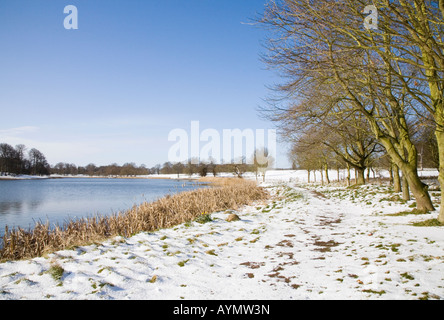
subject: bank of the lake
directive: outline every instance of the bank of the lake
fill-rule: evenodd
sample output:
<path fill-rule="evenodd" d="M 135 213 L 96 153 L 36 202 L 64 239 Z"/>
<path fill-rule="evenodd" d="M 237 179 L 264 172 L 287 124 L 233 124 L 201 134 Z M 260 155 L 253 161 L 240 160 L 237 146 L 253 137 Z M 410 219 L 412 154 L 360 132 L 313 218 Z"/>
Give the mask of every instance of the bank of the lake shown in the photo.
<path fill-rule="evenodd" d="M 0 260 L 12 260 L 36 257 L 53 251 L 105 240 L 110 237 L 119 235 L 128 237 L 142 231 L 151 231 L 176 225 L 187 221 L 191 221 L 203 214 L 219 210 L 224 210 L 247 204 L 253 201 L 267 198 L 267 193 L 253 182 L 239 179 L 228 179 L 229 183 L 225 183 L 213 188 L 197 188 L 195 184 L 190 185 L 196 190 L 176 192 L 154 201 L 145 201 L 139 204 L 128 204 L 124 210 L 107 215 L 98 214 L 73 218 L 65 218 L 65 222 L 55 225 L 50 223 L 38 222 L 28 230 L 18 228 L 5 230 L 0 255 Z M 103 183 L 114 188 L 115 194 L 120 194 L 124 183 L 130 184 L 139 183 L 146 186 L 148 180 L 133 180 L 129 181 L 119 180 L 112 182 L 96 179 L 94 184 Z M 93 180 L 83 181 L 75 179 L 79 186 L 75 188 L 76 192 L 82 191 L 80 198 L 91 194 L 88 188 Z M 94 188 L 95 194 L 107 202 L 112 198 L 109 193 L 102 188 Z M 59 183 L 53 184 L 61 198 L 68 199 L 73 198 L 68 192 L 61 192 L 59 187 L 63 184 L 63 180 Z M 67 214 L 66 210 L 60 210 L 61 200 L 56 197 L 51 201 L 45 201 L 56 206 L 58 211 Z M 171 181 L 163 180 L 153 180 L 149 182 L 156 185 L 172 183 Z M 31 185 L 36 181 L 31 180 L 27 182 Z M 6 198 L 11 197 L 16 193 L 12 192 Z M 68 207 L 78 204 L 74 201 Z M 183 184 L 183 181 L 175 181 Z M 73 182 L 69 181 L 70 187 Z"/>
<path fill-rule="evenodd" d="M 3 233 L 6 225 L 10 228 L 19 227 L 26 229 L 32 227 L 37 221 L 48 222 L 52 225 L 57 223 L 62 224 L 68 220 L 91 216 L 98 214 L 105 215 L 127 210 L 146 201 L 153 201 L 167 195 L 198 188 L 206 186 L 196 181 L 167 179 L 156 180 L 146 179 L 118 179 L 78 177 L 74 178 L 52 179 L 32 179 L 0 180 L 0 237 Z"/>

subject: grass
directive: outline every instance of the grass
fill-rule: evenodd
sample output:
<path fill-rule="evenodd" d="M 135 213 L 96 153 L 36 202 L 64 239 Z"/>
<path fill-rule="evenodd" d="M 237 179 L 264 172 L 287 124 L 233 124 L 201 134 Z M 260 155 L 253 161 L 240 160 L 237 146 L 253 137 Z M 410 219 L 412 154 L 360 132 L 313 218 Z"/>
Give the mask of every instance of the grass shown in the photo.
<path fill-rule="evenodd" d="M 48 271 L 48 272 L 55 281 L 61 281 L 62 276 L 63 278 L 64 270 L 59 264 L 55 263 L 54 264 L 53 263 Z"/>
<path fill-rule="evenodd" d="M 416 222 L 411 225 L 416 226 L 424 226 L 428 227 L 433 226 L 444 226 L 444 224 L 443 224 L 436 219 L 429 219 L 424 221 L 418 222 Z"/>
<path fill-rule="evenodd" d="M 409 273 L 405 272 L 405 273 L 400 274 L 401 277 L 406 279 L 409 280 L 414 280 L 415 278 L 411 275 Z"/>
<path fill-rule="evenodd" d="M 262 188 L 257 186 L 255 182 L 237 178 L 233 179 L 216 178 L 218 182 L 214 184 L 214 188 L 204 188 L 167 196 L 154 202 L 147 202 L 123 212 L 116 213 L 109 216 L 97 216 L 68 221 L 62 226 L 57 225 L 51 228 L 49 223 L 44 224 L 39 221 L 32 229 L 26 230 L 21 228 L 13 229 L 6 228 L 0 248 L 0 261 L 28 259 L 44 255 L 55 251 L 69 249 L 93 243 L 99 243 L 107 239 L 118 236 L 129 237 L 143 231 L 153 231 L 164 228 L 169 228 L 201 217 L 203 213 L 220 211 L 239 208 L 241 206 L 250 204 L 255 201 L 268 199 L 268 193 Z"/>
<path fill-rule="evenodd" d="M 419 210 L 415 208 L 415 209 L 409 211 L 409 210 L 396 213 L 392 214 L 387 214 L 387 216 L 397 216 L 414 215 L 429 214 L 430 212 L 422 210 Z"/>
<path fill-rule="evenodd" d="M 203 213 L 197 217 L 195 221 L 202 224 L 213 221 L 211 217 L 211 214 L 209 214 L 205 212 Z"/>
<path fill-rule="evenodd" d="M 386 293 L 385 290 L 375 291 L 377 290 L 369 289 L 363 289 L 365 290 L 361 290 L 366 293 L 379 294 L 380 296 Z"/>
<path fill-rule="evenodd" d="M 206 254 L 211 255 L 217 256 L 217 254 L 216 254 L 214 249 L 210 250 L 209 250 L 205 252 Z"/>
<path fill-rule="evenodd" d="M 180 267 L 184 267 L 185 265 L 189 260 L 188 258 L 187 260 L 185 260 L 178 262 L 178 264 Z"/>
<path fill-rule="evenodd" d="M 404 204 L 407 202 L 407 201 L 403 199 L 401 195 L 396 194 L 392 195 L 392 196 L 380 199 L 379 202 L 385 201 L 389 201 L 398 202 Z"/>

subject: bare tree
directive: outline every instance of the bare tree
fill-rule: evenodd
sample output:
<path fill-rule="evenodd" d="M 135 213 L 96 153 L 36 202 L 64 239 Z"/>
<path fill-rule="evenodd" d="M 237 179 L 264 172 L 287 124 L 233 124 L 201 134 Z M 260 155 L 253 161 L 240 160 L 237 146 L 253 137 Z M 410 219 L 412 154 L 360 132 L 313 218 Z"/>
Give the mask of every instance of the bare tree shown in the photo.
<path fill-rule="evenodd" d="M 282 71 L 288 80 L 285 84 L 280 85 L 278 89 L 292 96 L 303 94 L 307 87 L 320 84 L 338 85 L 344 93 L 342 98 L 353 111 L 359 112 L 363 115 L 377 140 L 384 147 L 394 163 L 401 169 L 417 201 L 418 209 L 426 211 L 435 210 L 425 185 L 421 182 L 417 173 L 417 150 L 411 139 L 411 111 L 422 107 L 420 101 L 412 96 L 410 86 L 421 71 L 415 70 L 414 64 L 401 63 L 404 57 L 398 53 L 406 53 L 397 49 L 398 42 L 390 28 L 403 31 L 404 24 L 396 24 L 396 13 L 390 15 L 391 20 L 380 24 L 384 26 L 379 33 L 363 28 L 364 16 L 361 11 L 365 6 L 358 6 L 362 2 L 345 0 L 332 2 L 297 0 L 285 0 L 277 2 L 270 2 L 262 23 L 278 33 L 269 43 L 269 55 L 265 57 L 266 62 Z M 383 1 L 390 10 L 394 1 Z M 418 3 L 425 1 L 414 1 Z"/>
<path fill-rule="evenodd" d="M 48 164 L 46 159 L 42 152 L 34 148 L 33 148 L 29 151 L 28 155 L 29 157 L 31 174 L 38 175 L 48 175 L 49 173 L 49 164 Z"/>

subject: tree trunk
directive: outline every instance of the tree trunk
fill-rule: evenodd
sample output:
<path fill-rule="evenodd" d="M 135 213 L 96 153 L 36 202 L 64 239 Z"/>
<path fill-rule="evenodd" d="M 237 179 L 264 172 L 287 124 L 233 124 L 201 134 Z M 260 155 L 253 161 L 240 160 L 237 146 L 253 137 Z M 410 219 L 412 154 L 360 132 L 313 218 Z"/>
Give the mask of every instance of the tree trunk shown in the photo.
<path fill-rule="evenodd" d="M 328 173 L 328 164 L 325 164 L 324 166 L 326 181 L 327 184 L 330 184 L 330 181 Z"/>
<path fill-rule="evenodd" d="M 438 179 L 440 184 L 441 192 L 441 202 L 440 211 L 437 219 L 438 219 L 439 222 L 444 224 L 444 132 L 436 130 L 435 134 L 437 139 L 439 156 L 439 174 Z"/>
<path fill-rule="evenodd" d="M 399 193 L 397 192 L 401 192 L 401 182 L 399 173 L 399 169 L 397 165 L 393 163 L 392 165 L 393 175 L 393 184 L 394 192 Z"/>
<path fill-rule="evenodd" d="M 405 176 L 403 174 L 402 179 L 402 190 L 403 200 L 408 201 L 410 200 L 410 195 L 408 182 Z"/>
<path fill-rule="evenodd" d="M 350 170 L 350 166 L 347 162 L 347 186 L 350 186 L 351 184 L 351 179 Z"/>
<path fill-rule="evenodd" d="M 420 211 L 426 212 L 435 210 L 429 195 L 427 186 L 421 181 L 418 175 L 417 169 L 417 165 L 416 150 L 413 144 L 409 144 L 408 157 L 408 162 L 406 163 L 393 148 L 385 147 L 387 152 L 391 158 L 393 162 L 398 167 L 394 167 L 395 177 L 397 172 L 396 168 L 400 168 L 404 177 L 407 179 L 408 184 L 413 195 L 416 200 L 417 208 Z M 382 142 L 387 142 L 383 140 Z"/>
<path fill-rule="evenodd" d="M 402 171 L 406 178 L 413 194 L 416 200 L 418 210 L 426 212 L 430 211 L 434 211 L 435 209 L 432 203 L 429 195 L 427 186 L 420 180 L 416 170 L 416 168 L 412 168 L 411 166 L 405 165 Z"/>
<path fill-rule="evenodd" d="M 365 178 L 364 173 L 365 169 L 357 168 L 355 170 L 355 175 L 357 171 L 357 175 L 356 184 L 359 185 L 365 185 Z"/>
<path fill-rule="evenodd" d="M 310 183 L 310 170 L 307 170 L 307 173 L 308 183 Z"/>

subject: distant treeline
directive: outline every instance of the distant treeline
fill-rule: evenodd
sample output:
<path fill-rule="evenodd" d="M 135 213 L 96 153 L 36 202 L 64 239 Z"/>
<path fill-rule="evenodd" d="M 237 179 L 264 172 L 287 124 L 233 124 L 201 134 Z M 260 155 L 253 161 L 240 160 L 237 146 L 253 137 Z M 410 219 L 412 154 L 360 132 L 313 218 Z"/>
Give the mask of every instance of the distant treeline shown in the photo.
<path fill-rule="evenodd" d="M 19 174 L 42 175 L 48 175 L 50 172 L 50 166 L 42 152 L 34 148 L 27 150 L 26 146 L 22 144 L 12 147 L 11 145 L 4 143 L 0 143 L 0 175 L 11 174 Z"/>
<path fill-rule="evenodd" d="M 85 166 L 77 166 L 74 164 L 60 162 L 50 168 L 51 174 L 66 175 L 78 175 L 101 176 L 128 176 L 147 175 L 149 171 L 144 164 L 139 166 L 133 163 L 127 163 L 122 166 L 115 164 L 108 165 L 104 166 L 97 166 L 92 163 Z"/>
<path fill-rule="evenodd" d="M 185 174 L 190 175 L 197 174 L 201 176 L 213 175 L 214 176 L 221 172 L 231 172 L 239 176 L 248 171 L 256 172 L 256 168 L 254 165 L 242 164 L 217 164 L 210 162 L 202 162 L 198 164 L 194 164 L 190 161 L 185 163 L 176 163 L 166 162 L 163 164 L 157 164 L 156 166 L 149 168 L 143 164 L 138 166 L 134 163 L 126 163 L 121 166 L 115 163 L 110 165 L 102 166 L 97 166 L 92 163 L 84 167 L 73 164 L 60 162 L 50 168 L 51 174 L 68 175 L 110 176 L 134 176 L 145 175 L 168 174 Z"/>
<path fill-rule="evenodd" d="M 132 176 L 162 174 L 185 174 L 190 175 L 197 174 L 201 176 L 213 175 L 214 176 L 221 172 L 231 172 L 239 176 L 246 172 L 258 172 L 258 164 L 247 164 L 245 160 L 238 164 L 217 164 L 211 161 L 202 161 L 198 164 L 190 160 L 183 163 L 176 163 L 166 162 L 150 168 L 143 164 L 139 166 L 134 163 L 126 163 L 122 166 L 115 163 L 104 166 L 97 166 L 92 163 L 85 166 L 78 166 L 72 163 L 68 163 L 60 162 L 52 166 L 48 163 L 44 154 L 35 148 L 29 149 L 24 145 L 20 144 L 14 147 L 6 143 L 0 143 L 0 175 L 18 175 L 22 174 L 37 175 L 47 175 L 51 174 L 64 175 L 114 176 Z"/>
<path fill-rule="evenodd" d="M 188 161 L 184 163 L 176 163 L 166 162 L 162 165 L 159 164 L 154 167 L 150 169 L 150 174 L 185 174 L 190 175 L 197 174 L 203 177 L 209 175 L 217 176 L 217 174 L 222 172 L 227 173 L 232 173 L 239 176 L 246 172 L 255 172 L 258 167 L 253 164 L 242 163 L 236 164 L 218 164 L 211 161 L 201 161 L 200 163 L 196 164 L 191 161 Z"/>

